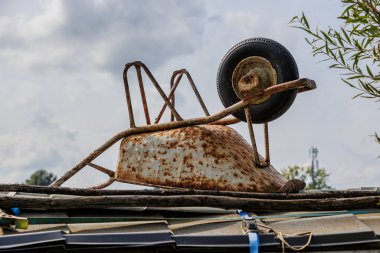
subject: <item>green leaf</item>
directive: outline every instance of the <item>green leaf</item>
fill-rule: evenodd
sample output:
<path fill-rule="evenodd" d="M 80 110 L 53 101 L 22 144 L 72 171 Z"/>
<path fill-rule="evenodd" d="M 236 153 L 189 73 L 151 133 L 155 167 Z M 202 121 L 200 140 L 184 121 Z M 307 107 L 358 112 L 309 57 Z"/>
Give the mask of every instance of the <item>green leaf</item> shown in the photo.
<path fill-rule="evenodd" d="M 340 50 L 338 50 L 339 56 L 343 64 L 345 65 L 345 61 L 342 53 Z"/>
<path fill-rule="evenodd" d="M 328 58 L 318 61 L 318 63 L 325 62 L 325 61 L 329 61 L 330 59 L 331 58 Z"/>
<path fill-rule="evenodd" d="M 360 93 L 351 98 L 354 99 L 358 97 L 363 95 L 365 93 Z"/>
<path fill-rule="evenodd" d="M 354 4 L 349 5 L 345 10 L 344 10 L 340 16 L 341 17 L 342 17 L 347 14 L 348 16 L 348 12 L 356 5 Z"/>
<path fill-rule="evenodd" d="M 338 64 L 333 64 L 328 67 L 330 68 L 336 68 L 341 65 Z"/>
<path fill-rule="evenodd" d="M 357 79 L 365 77 L 364 75 L 354 75 L 356 76 L 352 76 L 348 78 L 346 79 L 348 80 Z"/>
<path fill-rule="evenodd" d="M 336 45 L 336 43 L 323 31 L 321 31 L 321 32 L 327 41 L 334 45 Z"/>
<path fill-rule="evenodd" d="M 307 28 L 310 29 L 310 27 L 306 17 L 302 11 L 302 17 Z"/>
<path fill-rule="evenodd" d="M 357 67 L 358 63 L 358 58 L 355 58 L 354 61 L 353 66 L 354 68 Z"/>
<path fill-rule="evenodd" d="M 370 91 L 368 92 L 372 94 L 376 93 L 376 90 L 372 85 L 368 83 L 364 83 L 363 86 L 367 91 Z"/>
<path fill-rule="evenodd" d="M 371 70 L 367 64 L 366 67 L 366 68 L 369 75 L 373 78 L 374 76 Z"/>
<path fill-rule="evenodd" d="M 345 37 L 347 42 L 350 43 L 351 43 L 351 39 L 350 38 L 345 30 L 346 29 L 341 28 L 341 30 Z"/>
<path fill-rule="evenodd" d="M 360 50 L 362 50 L 362 48 L 358 41 L 355 39 L 354 38 L 354 43 L 356 47 Z"/>
<path fill-rule="evenodd" d="M 352 84 L 346 80 L 342 78 L 341 79 L 341 80 L 351 87 L 356 89 L 356 87 Z"/>
<path fill-rule="evenodd" d="M 326 49 L 328 50 L 330 55 L 334 58 L 335 61 L 338 61 L 336 54 L 333 52 L 334 51 L 329 48 Z"/>
<path fill-rule="evenodd" d="M 353 27 L 350 33 L 350 36 L 352 36 L 355 32 L 359 26 L 360 25 L 353 25 Z"/>
<path fill-rule="evenodd" d="M 340 34 L 336 32 L 336 37 L 338 40 L 339 44 L 343 47 L 344 47 L 343 39 L 341 38 Z"/>
<path fill-rule="evenodd" d="M 294 23 L 299 20 L 298 16 L 294 16 L 289 22 L 290 23 Z"/>

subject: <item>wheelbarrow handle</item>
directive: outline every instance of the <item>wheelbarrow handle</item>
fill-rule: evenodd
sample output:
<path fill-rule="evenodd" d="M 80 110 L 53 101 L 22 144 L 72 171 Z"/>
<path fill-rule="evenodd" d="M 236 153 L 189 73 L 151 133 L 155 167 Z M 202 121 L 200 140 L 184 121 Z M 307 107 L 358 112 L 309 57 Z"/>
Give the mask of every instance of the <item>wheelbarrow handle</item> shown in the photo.
<path fill-rule="evenodd" d="M 316 82 L 313 80 L 306 78 L 302 78 L 300 79 L 299 79 L 283 83 L 273 86 L 270 87 L 264 90 L 264 94 L 267 95 L 273 95 L 273 94 L 287 90 L 294 89 L 298 89 L 298 93 L 315 89 L 316 87 Z"/>

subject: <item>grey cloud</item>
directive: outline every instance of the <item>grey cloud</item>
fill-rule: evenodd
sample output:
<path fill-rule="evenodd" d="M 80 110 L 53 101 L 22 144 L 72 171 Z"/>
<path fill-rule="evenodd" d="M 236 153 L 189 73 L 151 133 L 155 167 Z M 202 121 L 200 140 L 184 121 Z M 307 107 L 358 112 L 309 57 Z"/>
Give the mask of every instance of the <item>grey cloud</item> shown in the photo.
<path fill-rule="evenodd" d="M 51 122 L 51 116 L 53 115 L 44 114 L 40 112 L 37 112 L 34 117 L 33 122 L 37 127 L 41 127 L 45 128 L 52 127 L 56 127 L 57 125 Z"/>
<path fill-rule="evenodd" d="M 73 162 L 76 152 L 74 146 L 76 133 L 63 128 L 56 124 L 48 122 L 44 118 L 40 118 L 37 124 L 28 126 L 28 130 L 24 133 L 19 133 L 4 135 L 0 135 L 0 171 L 17 171 L 22 172 L 22 177 L 20 174 L 4 173 L 1 179 L 1 183 L 17 182 L 21 179 L 26 178 L 37 169 L 45 169 L 57 173 L 61 170 L 70 166 Z M 45 128 L 40 126 L 42 124 Z"/>
<path fill-rule="evenodd" d="M 203 29 L 202 24 L 206 14 L 201 3 L 195 1 L 189 2 L 181 2 L 172 0 L 162 1 L 146 1 L 142 3 L 138 1 L 77 1 L 69 0 L 59 2 L 58 6 L 52 4 L 44 9 L 45 13 L 26 18 L 18 17 L 16 21 L 7 19 L 0 21 L 0 26 L 7 27 L 0 35 L 1 46 L 0 55 L 8 55 L 6 50 L 13 50 L 23 55 L 25 61 L 30 57 L 29 63 L 31 68 L 37 71 L 41 71 L 53 68 L 60 69 L 65 72 L 81 71 L 84 65 L 95 65 L 99 71 L 106 70 L 119 75 L 122 67 L 126 62 L 141 59 L 147 62 L 153 68 L 164 63 L 169 59 L 179 55 L 192 53 L 199 44 Z M 20 35 L 23 31 L 23 23 L 25 23 L 26 32 L 31 34 L 30 38 Z M 35 26 L 27 25 L 31 21 Z"/>
<path fill-rule="evenodd" d="M 22 13 L 27 13 L 31 14 L 35 12 L 36 6 L 36 4 L 29 0 L 16 0 L 18 1 L 10 0 L 1 0 L 0 16 L 5 15 L 16 15 Z"/>
<path fill-rule="evenodd" d="M 34 117 L 32 121 L 33 127 L 40 129 L 44 129 L 46 131 L 50 131 L 54 132 L 58 131 L 64 136 L 70 140 L 73 141 L 75 140 L 77 135 L 77 131 L 68 129 L 66 129 L 58 124 L 58 123 L 52 121 L 52 119 L 53 115 L 51 113 L 47 113 L 37 112 L 34 116 Z"/>

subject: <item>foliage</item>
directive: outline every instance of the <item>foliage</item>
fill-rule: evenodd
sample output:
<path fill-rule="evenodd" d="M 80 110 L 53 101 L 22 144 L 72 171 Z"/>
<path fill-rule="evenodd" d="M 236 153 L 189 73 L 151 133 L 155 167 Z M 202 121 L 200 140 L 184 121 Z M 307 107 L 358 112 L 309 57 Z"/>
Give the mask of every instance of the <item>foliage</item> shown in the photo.
<path fill-rule="evenodd" d="M 282 171 L 282 175 L 288 180 L 295 179 L 299 179 L 305 182 L 306 184 L 305 190 L 306 189 L 332 189 L 332 187 L 331 186 L 327 184 L 327 180 L 329 176 L 329 175 L 324 168 L 320 168 L 315 171 L 314 174 L 314 182 L 312 179 L 312 172 L 311 167 L 291 166 L 290 165 L 287 169 L 283 170 Z"/>
<path fill-rule="evenodd" d="M 356 96 L 375 99 L 375 101 L 380 101 L 380 75 L 379 71 L 380 63 L 380 0 L 340 0 L 343 4 L 344 10 L 338 18 L 344 21 L 342 26 L 338 29 L 330 28 L 323 30 L 318 28 L 312 29 L 304 13 L 300 16 L 295 16 L 290 22 L 295 27 L 303 30 L 310 35 L 312 39 L 304 38 L 312 48 L 313 52 L 313 56 L 320 55 L 324 56 L 322 61 L 328 61 L 331 63 L 329 67 L 344 70 L 342 80 L 351 87 L 356 89 L 360 92 Z"/>
<path fill-rule="evenodd" d="M 25 181 L 26 184 L 30 185 L 34 185 L 47 186 L 49 185 L 57 179 L 57 176 L 52 173 L 47 172 L 46 170 L 41 169 L 39 170 L 38 170 L 31 175 L 30 178 Z"/>

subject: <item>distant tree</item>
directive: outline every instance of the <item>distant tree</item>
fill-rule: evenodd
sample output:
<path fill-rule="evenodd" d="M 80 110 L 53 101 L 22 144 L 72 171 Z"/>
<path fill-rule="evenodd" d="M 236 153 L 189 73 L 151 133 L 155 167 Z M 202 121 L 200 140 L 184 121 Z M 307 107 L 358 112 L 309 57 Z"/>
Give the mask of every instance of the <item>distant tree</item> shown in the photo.
<path fill-rule="evenodd" d="M 290 22 L 295 27 L 304 30 L 311 38 L 305 38 L 307 43 L 311 46 L 312 50 L 313 56 L 319 55 L 323 57 L 322 61 L 326 61 L 330 62 L 330 68 L 340 69 L 344 71 L 342 77 L 342 81 L 351 87 L 358 90 L 357 96 L 374 99 L 380 102 L 380 0 L 340 0 L 345 8 L 338 18 L 342 20 L 343 24 L 338 30 L 330 27 L 324 30 L 317 28 L 311 28 L 307 19 L 303 12 L 301 16 L 295 16 Z"/>
<path fill-rule="evenodd" d="M 31 175 L 30 178 L 25 181 L 26 184 L 30 185 L 34 185 L 47 186 L 49 185 L 57 179 L 57 176 L 52 173 L 50 173 L 43 169 L 39 169 L 41 170 L 38 170 Z"/>
<path fill-rule="evenodd" d="M 306 184 L 305 190 L 306 189 L 332 189 L 332 187 L 331 186 L 327 184 L 327 182 L 329 175 L 324 168 L 319 168 L 315 171 L 314 172 L 314 180 L 312 180 L 312 176 L 311 174 L 312 172 L 311 167 L 291 166 L 290 165 L 287 169 L 283 170 L 282 169 L 282 174 L 287 180 L 298 179 L 303 180 Z"/>

